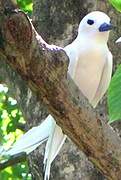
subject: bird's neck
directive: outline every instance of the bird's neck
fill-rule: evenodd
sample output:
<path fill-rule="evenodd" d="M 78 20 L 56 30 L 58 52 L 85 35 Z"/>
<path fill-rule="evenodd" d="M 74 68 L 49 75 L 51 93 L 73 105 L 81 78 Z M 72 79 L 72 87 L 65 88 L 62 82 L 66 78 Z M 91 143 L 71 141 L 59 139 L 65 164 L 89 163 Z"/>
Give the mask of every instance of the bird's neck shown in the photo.
<path fill-rule="evenodd" d="M 75 38 L 79 41 L 80 38 L 80 42 L 82 40 L 88 43 L 94 43 L 107 44 L 107 43 L 109 36 L 109 30 L 108 32 L 104 32 L 90 33 L 86 34 L 88 33 L 78 33 L 77 38 Z"/>

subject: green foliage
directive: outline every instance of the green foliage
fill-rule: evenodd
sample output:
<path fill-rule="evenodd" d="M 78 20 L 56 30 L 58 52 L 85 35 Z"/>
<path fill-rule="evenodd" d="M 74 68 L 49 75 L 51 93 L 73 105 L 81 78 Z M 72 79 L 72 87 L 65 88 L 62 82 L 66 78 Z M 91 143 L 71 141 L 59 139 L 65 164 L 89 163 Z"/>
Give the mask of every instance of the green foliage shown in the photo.
<path fill-rule="evenodd" d="M 32 0 L 17 0 L 17 3 L 20 8 L 26 12 L 31 13 L 33 9 L 33 5 Z"/>
<path fill-rule="evenodd" d="M 121 0 L 109 0 L 110 3 L 120 12 L 121 12 Z"/>
<path fill-rule="evenodd" d="M 108 92 L 108 103 L 109 113 L 110 121 L 109 121 L 110 123 L 116 120 L 117 120 L 121 119 L 121 64 L 116 71 L 112 79 Z"/>
<path fill-rule="evenodd" d="M 31 175 L 27 173 L 28 169 L 28 167 L 26 163 L 20 163 L 22 164 L 18 164 L 12 167 L 9 167 L 4 170 L 0 173 L 0 179 L 3 180 L 1 179 L 6 180 L 31 180 Z"/>
<path fill-rule="evenodd" d="M 20 128 L 19 130 L 20 124 L 24 126 L 25 122 L 22 116 L 22 114 L 17 105 L 17 103 L 10 95 L 8 88 L 0 84 L 0 143 L 4 145 L 5 148 L 9 148 L 23 133 L 23 132 Z M 14 165 L 16 166 L 9 167 L 0 172 L 0 179 L 11 180 L 15 179 L 18 180 L 31 180 L 31 176 L 29 173 L 28 167 L 26 162 L 24 163 L 25 162 Z M 4 160 L 8 160 L 6 159 L 7 157 L 4 159 L 3 158 L 3 157 L 0 157 L 2 162 L 2 160 Z"/>
<path fill-rule="evenodd" d="M 10 96 L 8 88 L 0 84 L 0 143 L 4 145 L 5 148 L 9 148 L 23 133 L 21 130 L 20 128 L 19 130 L 20 125 L 25 124 L 25 122 L 22 116 L 22 114 L 17 105 L 17 102 L 11 97 Z M 27 162 L 23 162 L 15 165 L 16 166 L 8 167 L 0 172 L 0 179 L 7 180 L 31 180 L 31 175 L 29 172 Z M 33 9 L 33 5 L 32 0 L 16 0 L 17 4 L 18 4 L 19 8 L 28 13 L 31 14 Z M 0 157 L 1 158 L 0 160 L 3 160 L 3 157 Z"/>

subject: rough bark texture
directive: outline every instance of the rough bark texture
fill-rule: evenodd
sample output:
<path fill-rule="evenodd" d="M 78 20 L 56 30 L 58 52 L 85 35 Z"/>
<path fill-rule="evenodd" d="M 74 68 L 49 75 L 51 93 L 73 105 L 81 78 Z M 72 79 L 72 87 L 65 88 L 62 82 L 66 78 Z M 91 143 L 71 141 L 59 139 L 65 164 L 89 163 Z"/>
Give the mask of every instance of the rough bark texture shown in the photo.
<path fill-rule="evenodd" d="M 66 11 L 67 17 L 64 19 L 68 21 L 64 21 L 65 25 L 60 28 L 60 24 L 59 19 L 61 22 L 64 16 L 59 16 L 57 15 L 61 14 L 59 9 L 56 10 L 56 8 L 51 8 L 54 7 L 59 6 L 56 2 L 52 1 L 45 1 L 43 2 L 43 6 L 47 5 L 48 3 L 48 8 L 54 9 L 54 12 L 59 13 L 57 14 L 49 15 L 49 9 L 45 11 L 47 11 L 47 12 L 43 12 L 45 10 L 45 6 L 38 12 L 42 12 L 44 13 L 39 13 L 45 18 L 48 11 L 48 13 L 47 20 L 48 18 L 47 24 L 49 20 L 51 22 L 52 22 L 52 20 L 59 23 L 56 23 L 59 25 L 57 29 L 55 29 L 55 24 L 52 25 L 51 23 L 47 27 L 45 19 L 42 23 L 42 19 L 40 16 L 41 24 L 45 23 L 43 27 L 39 26 L 41 27 L 41 32 L 44 32 L 43 36 L 44 38 L 44 33 L 49 42 L 53 43 L 55 41 L 58 45 L 62 45 L 66 44 L 75 37 L 75 29 L 73 32 L 73 28 L 76 29 L 77 25 L 80 20 L 79 19 L 79 13 L 76 12 L 80 9 L 76 10 L 74 9 L 79 8 L 79 5 L 75 5 L 77 4 L 73 2 L 66 2 L 65 0 L 65 7 L 68 7 Z M 71 145 L 66 144 L 64 148 L 64 155 L 60 158 L 63 160 L 56 159 L 59 161 L 56 161 L 57 166 L 52 168 L 53 174 L 53 176 L 52 174 L 53 179 L 94 179 L 93 174 L 94 170 L 92 173 L 92 165 L 88 166 L 87 165 L 85 169 L 87 169 L 87 175 L 82 169 L 86 166 L 84 166 L 87 162 L 87 160 L 84 155 L 82 159 L 86 159 L 82 164 L 82 162 L 80 157 L 79 152 L 75 155 L 73 154 L 76 154 L 76 148 L 72 149 L 69 148 L 73 146 Z M 4 74 L 6 74 L 6 76 L 2 79 L 10 84 L 12 82 L 9 80 L 13 80 L 11 86 L 15 88 L 17 93 L 16 92 L 17 97 L 16 97 L 21 105 L 22 108 L 24 113 L 27 118 L 29 123 L 29 127 L 35 125 L 45 113 L 45 112 L 39 110 L 40 106 L 37 100 L 40 99 L 39 93 L 37 98 L 32 96 L 31 91 L 26 87 L 25 89 L 25 83 L 21 82 L 20 77 L 19 79 L 17 78 L 15 73 L 11 71 L 9 67 L 1 61 L 2 65 L 1 67 L 7 68 L 7 72 L 2 69 Z M 34 170 L 34 178 L 32 179 L 39 179 L 41 178 L 40 169 L 38 170 L 37 164 L 39 167 L 41 163 L 42 165 L 42 158 L 38 161 L 39 160 L 34 157 L 31 158 L 36 162 L 35 164 L 37 165 L 32 166 Z M 109 11 L 108 14 L 112 15 L 114 18 L 114 13 L 107 7 L 105 2 L 101 2 L 101 7 L 107 11 Z M 103 111 L 104 113 L 104 106 L 100 106 L 99 109 L 101 110 L 96 110 L 100 112 L 101 116 Z M 87 7 L 84 5 L 85 9 L 81 15 L 82 16 L 86 14 Z M 69 151 L 69 155 L 67 157 L 66 153 L 66 149 L 70 150 Z M 63 171 L 59 169 L 61 164 L 64 159 L 63 165 L 65 166 L 61 166 L 61 167 Z M 81 7 L 86 3 L 81 1 Z M 117 21 L 114 23 L 118 22 L 120 23 L 119 17 L 117 17 Z M 116 50 L 116 54 L 118 58 L 118 50 Z M 38 21 L 37 23 L 35 19 L 34 24 L 37 25 Z M 92 4 L 93 5 L 93 4 L 92 0 L 88 5 Z M 50 28 L 51 30 L 46 32 L 46 30 Z M 103 113 L 103 119 L 105 119 L 105 115 Z M 94 6 L 89 6 L 90 9 L 94 7 Z M 113 40 L 115 36 L 115 33 L 112 37 Z M 54 17 L 59 17 L 58 19 L 54 19 Z M 81 167 L 82 173 L 79 172 Z M 39 150 L 40 154 L 43 150 Z M 78 163 L 81 164 L 78 168 Z M 64 41 L 60 41 L 64 39 L 66 40 Z M 112 42 L 111 45 L 115 45 Z M 89 167 L 89 174 L 88 171 L 88 167 Z M 63 10 L 63 6 L 60 6 L 62 8 Z M 99 177 L 97 176 L 96 180 Z M 60 4 L 63 2 L 62 0 Z M 78 3 L 80 4 L 80 0 Z M 37 15 L 34 17 L 38 17 Z M 77 163 L 77 159 L 79 159 L 78 161 Z M 55 170 L 54 172 L 53 170 L 54 168 Z M 35 154 L 37 155 L 36 151 Z M 51 36 L 49 34 L 50 32 Z M 23 67 L 23 65 L 20 66 Z M 49 5 L 50 2 L 50 7 Z M 73 19 L 72 21 L 70 20 Z"/>

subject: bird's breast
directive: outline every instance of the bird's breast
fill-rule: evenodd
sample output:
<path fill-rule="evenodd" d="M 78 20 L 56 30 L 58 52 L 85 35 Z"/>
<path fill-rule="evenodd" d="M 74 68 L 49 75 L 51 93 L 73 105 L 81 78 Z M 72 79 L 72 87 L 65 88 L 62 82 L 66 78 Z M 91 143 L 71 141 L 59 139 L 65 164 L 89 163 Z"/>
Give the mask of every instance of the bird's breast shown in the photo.
<path fill-rule="evenodd" d="M 74 68 L 73 75 L 73 77 L 72 77 L 79 88 L 82 92 L 88 99 L 90 101 L 92 100 L 95 95 L 97 89 L 99 85 L 102 73 L 106 58 L 106 53 L 104 49 L 103 48 L 95 47 L 94 48 L 84 49 L 78 54 L 75 62 L 75 66 L 74 64 L 72 64 Z"/>

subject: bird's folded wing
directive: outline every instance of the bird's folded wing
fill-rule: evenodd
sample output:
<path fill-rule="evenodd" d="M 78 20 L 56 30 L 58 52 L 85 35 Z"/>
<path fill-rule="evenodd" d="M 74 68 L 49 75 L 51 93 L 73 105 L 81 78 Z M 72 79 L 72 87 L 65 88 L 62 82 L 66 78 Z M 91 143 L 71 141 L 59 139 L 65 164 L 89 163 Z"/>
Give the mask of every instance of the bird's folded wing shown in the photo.
<path fill-rule="evenodd" d="M 95 108 L 100 99 L 102 98 L 106 91 L 109 85 L 111 79 L 112 71 L 112 54 L 109 52 L 111 51 L 107 52 L 106 60 L 104 65 L 100 81 L 98 88 L 94 97 L 92 101 L 90 102 L 94 108 Z"/>

